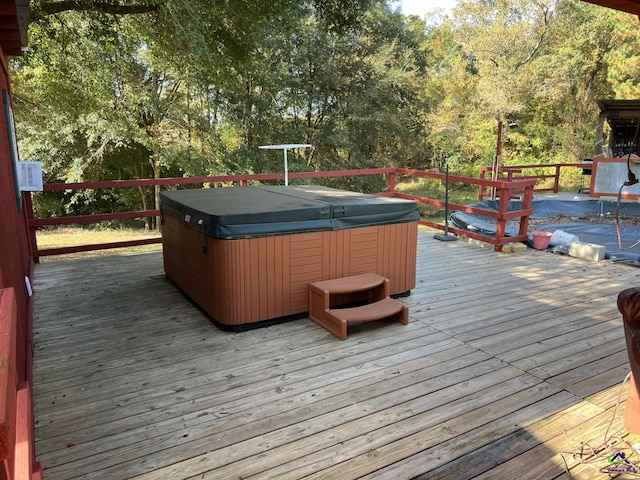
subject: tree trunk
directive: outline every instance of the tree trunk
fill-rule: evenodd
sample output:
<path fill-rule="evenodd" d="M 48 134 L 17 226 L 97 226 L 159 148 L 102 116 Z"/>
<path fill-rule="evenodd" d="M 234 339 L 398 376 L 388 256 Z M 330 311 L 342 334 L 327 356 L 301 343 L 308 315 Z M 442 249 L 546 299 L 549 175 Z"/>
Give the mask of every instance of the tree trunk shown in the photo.
<path fill-rule="evenodd" d="M 160 165 L 160 148 L 157 142 L 154 146 L 154 150 L 152 154 L 149 159 L 153 173 L 153 178 L 157 180 L 161 178 Z M 155 209 L 158 210 L 160 209 L 160 185 L 154 185 L 154 201 Z M 159 217 L 153 217 L 153 229 L 159 231 L 160 229 L 160 221 Z"/>
<path fill-rule="evenodd" d="M 148 204 L 147 206 L 146 196 L 144 191 L 144 187 L 138 186 L 140 187 L 137 187 L 141 197 L 142 201 L 142 206 L 144 211 L 148 210 Z M 144 219 L 145 231 L 149 231 L 151 230 L 150 217 L 144 217 Z"/>
<path fill-rule="evenodd" d="M 144 187 L 138 186 L 137 189 L 139 193 L 141 198 L 142 208 L 144 211 L 148 210 L 148 205 L 145 193 Z M 144 217 L 143 222 L 144 220 L 145 231 L 151 231 L 150 218 L 148 217 Z M 135 178 L 141 178 L 141 174 L 139 170 L 137 165 L 134 165 Z"/>

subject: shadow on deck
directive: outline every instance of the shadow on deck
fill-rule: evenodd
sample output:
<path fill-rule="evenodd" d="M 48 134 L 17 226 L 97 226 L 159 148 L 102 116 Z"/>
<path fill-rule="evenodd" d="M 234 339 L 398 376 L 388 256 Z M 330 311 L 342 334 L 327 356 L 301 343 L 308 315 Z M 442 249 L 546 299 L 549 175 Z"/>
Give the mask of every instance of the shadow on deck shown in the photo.
<path fill-rule="evenodd" d="M 596 456 L 573 457 L 570 452 L 582 445 L 600 446 L 605 437 L 621 437 L 627 387 L 614 416 L 621 382 L 629 370 L 621 317 L 616 308 L 617 293 L 640 282 L 638 269 L 604 262 L 597 264 L 532 250 L 519 254 L 503 254 L 461 242 L 441 243 L 423 229 L 419 232 L 417 287 L 403 300 L 410 308 L 410 324 L 374 322 L 351 328 L 347 340 L 341 341 L 307 319 L 241 333 L 221 332 L 164 277 L 161 252 L 68 260 L 37 265 L 35 283 L 35 361 L 36 453 L 47 479 L 96 478 L 215 478 L 390 478 L 568 478 L 566 467 L 574 478 L 602 478 L 613 454 L 632 451 L 621 441 Z"/>

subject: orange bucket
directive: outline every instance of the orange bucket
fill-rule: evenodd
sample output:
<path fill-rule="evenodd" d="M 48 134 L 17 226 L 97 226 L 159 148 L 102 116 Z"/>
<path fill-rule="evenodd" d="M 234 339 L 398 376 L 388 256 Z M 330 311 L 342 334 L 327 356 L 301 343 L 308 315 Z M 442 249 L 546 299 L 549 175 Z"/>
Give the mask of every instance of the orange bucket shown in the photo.
<path fill-rule="evenodd" d="M 545 250 L 549 245 L 552 234 L 551 232 L 543 231 L 532 231 L 533 241 L 533 248 L 540 250 Z"/>

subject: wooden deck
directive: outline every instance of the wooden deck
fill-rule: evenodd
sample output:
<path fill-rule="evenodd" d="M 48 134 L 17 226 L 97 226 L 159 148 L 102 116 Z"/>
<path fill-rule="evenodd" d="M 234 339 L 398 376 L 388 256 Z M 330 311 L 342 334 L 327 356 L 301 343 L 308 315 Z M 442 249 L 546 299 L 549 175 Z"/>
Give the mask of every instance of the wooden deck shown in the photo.
<path fill-rule="evenodd" d="M 621 437 L 627 388 L 619 388 L 629 369 L 621 317 L 616 308 L 617 292 L 640 283 L 639 268 L 605 263 L 597 264 L 529 249 L 526 253 L 503 254 L 462 242 L 438 242 L 430 232 L 419 231 L 417 288 L 404 301 L 410 306 L 410 323 L 374 322 L 353 327 L 343 342 L 307 319 L 241 333 L 220 332 L 164 277 L 161 252 L 60 261 L 37 265 L 35 283 L 35 393 L 37 453 L 47 479 L 233 479 L 472 478 L 589 479 L 609 478 L 602 470 L 616 465 L 607 461 L 618 452 L 638 461 Z M 573 456 L 580 446 L 584 455 Z M 620 391 L 622 403 L 615 409 Z"/>

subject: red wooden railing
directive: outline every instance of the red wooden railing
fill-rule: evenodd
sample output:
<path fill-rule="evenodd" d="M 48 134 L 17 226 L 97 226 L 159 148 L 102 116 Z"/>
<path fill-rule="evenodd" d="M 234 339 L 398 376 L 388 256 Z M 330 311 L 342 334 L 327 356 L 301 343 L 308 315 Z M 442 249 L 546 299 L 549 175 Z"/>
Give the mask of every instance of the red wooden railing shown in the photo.
<path fill-rule="evenodd" d="M 20 381 L 16 372 L 17 325 L 16 300 L 13 288 L 0 289 L 0 362 L 6 367 L 0 370 L 0 453 L 3 461 L 0 470 L 0 479 L 42 479 L 42 472 L 34 457 L 33 406 L 31 367 L 31 355 L 26 358 L 28 375 L 26 381 Z M 494 245 L 496 250 L 506 243 L 526 240 L 528 223 L 535 184 L 541 179 L 554 178 L 553 188 L 545 190 L 558 192 L 561 167 L 584 167 L 580 164 L 558 164 L 549 167 L 556 169 L 552 175 L 536 175 L 517 177 L 523 170 L 542 166 L 501 167 L 506 177 L 495 181 L 485 179 L 483 170 L 480 179 L 458 176 L 449 176 L 449 182 L 478 186 L 480 194 L 488 189 L 494 192 L 499 200 L 498 212 L 452 203 L 447 204 L 450 210 L 477 214 L 495 219 L 497 224 L 496 235 L 492 238 L 448 226 L 451 232 L 461 236 L 472 238 Z M 159 216 L 160 212 L 156 210 L 111 213 L 53 218 L 35 218 L 30 192 L 23 192 L 23 196 L 26 220 L 30 236 L 31 251 L 35 261 L 42 256 L 148 244 L 162 242 L 160 237 L 127 241 L 75 246 L 52 249 L 38 249 L 35 230 L 40 227 Z M 284 180 L 284 174 L 259 174 L 198 177 L 194 178 L 175 178 L 57 184 L 45 184 L 44 191 L 78 190 L 112 188 L 132 188 L 148 186 L 170 186 L 224 182 L 246 185 L 253 181 Z M 386 175 L 387 190 L 379 195 L 412 199 L 421 204 L 445 208 L 445 201 L 395 192 L 396 176 L 424 178 L 444 181 L 446 175 L 406 169 L 386 168 L 380 169 L 293 173 L 289 174 L 290 179 L 323 178 L 364 175 Z M 508 202 L 516 193 L 522 195 L 522 208 L 515 211 L 508 211 Z M 519 219 L 518 235 L 509 237 L 505 235 L 507 221 Z M 445 226 L 422 218 L 419 223 L 441 230 Z M 31 340 L 27 338 L 27 351 L 32 352 Z"/>
<path fill-rule="evenodd" d="M 561 169 L 566 168 L 576 168 L 583 169 L 587 166 L 582 163 L 561 163 L 557 164 L 545 164 L 506 166 L 499 166 L 498 172 L 502 179 L 508 181 L 513 181 L 536 180 L 536 183 L 546 183 L 545 180 L 552 179 L 551 186 L 538 186 L 533 190 L 537 192 L 547 192 L 558 193 L 560 187 Z M 478 190 L 478 199 L 482 200 L 487 197 L 492 197 L 493 193 L 492 189 L 486 186 L 481 184 Z M 480 170 L 480 179 L 491 178 L 492 166 L 482 166 Z M 539 171 L 541 170 L 546 173 L 532 173 L 521 175 L 527 171 L 531 172 L 533 170 Z M 516 190 L 513 193 L 518 196 L 524 192 Z"/>
<path fill-rule="evenodd" d="M 505 243 L 527 241 L 527 229 L 535 180 L 501 180 L 495 181 L 458 176 L 450 176 L 450 181 L 487 188 L 495 189 L 501 199 L 498 212 L 449 203 L 449 209 L 473 213 L 496 219 L 497 229 L 495 239 L 463 230 L 449 228 L 452 232 L 462 236 L 478 239 L 494 245 L 498 251 Z M 39 249 L 37 245 L 36 232 L 37 227 L 99 222 L 107 220 L 119 220 L 160 216 L 160 210 L 152 210 L 47 218 L 35 218 L 30 194 L 26 194 L 25 202 L 32 254 L 36 263 L 40 257 L 87 251 L 161 243 L 161 237 L 157 237 L 125 241 L 44 249 Z M 173 186 L 191 184 L 235 183 L 241 185 L 247 185 L 251 182 L 284 180 L 284 173 L 269 174 L 211 176 L 203 177 L 150 179 L 73 183 L 44 184 L 44 191 L 79 190 L 113 188 L 129 188 L 147 186 Z M 370 175 L 386 175 L 387 190 L 379 195 L 412 199 L 422 204 L 444 207 L 445 203 L 440 200 L 399 193 L 395 191 L 395 175 L 413 176 L 444 181 L 444 175 L 416 170 L 389 168 L 330 171 L 324 172 L 305 172 L 289 173 L 289 179 L 325 178 Z M 524 192 L 522 209 L 515 211 L 507 211 L 508 200 L 515 192 Z M 516 218 L 520 219 L 518 236 L 506 237 L 506 222 Z M 422 220 L 421 223 L 430 227 L 443 230 L 445 225 Z"/>
<path fill-rule="evenodd" d="M 528 240 L 528 221 L 532 211 L 533 190 L 536 182 L 534 179 L 527 180 L 495 181 L 449 175 L 450 182 L 472 185 L 477 185 L 481 188 L 488 188 L 495 189 L 499 203 L 497 213 L 496 211 L 452 203 L 448 204 L 448 210 L 460 211 L 496 219 L 496 237 L 490 237 L 454 227 L 448 226 L 449 231 L 459 236 L 470 238 L 494 245 L 495 250 L 500 250 L 503 245 L 514 242 L 524 242 Z M 445 175 L 414 170 L 404 169 L 396 169 L 396 174 L 441 180 L 445 182 Z M 423 204 L 445 208 L 445 202 L 438 200 L 394 192 L 395 197 L 411 199 Z M 515 192 L 522 192 L 522 204 L 520 209 L 508 211 L 509 201 L 513 196 Z M 518 234 L 514 236 L 507 236 L 506 231 L 507 223 L 518 218 Z M 444 225 L 422 219 L 419 223 L 433 228 L 444 229 Z"/>
<path fill-rule="evenodd" d="M 25 191 L 25 206 L 29 231 L 31 250 L 35 263 L 43 256 L 47 256 L 124 247 L 136 246 L 161 243 L 161 237 L 124 241 L 46 249 L 39 249 L 37 245 L 36 228 L 43 226 L 53 226 L 84 223 L 94 223 L 107 220 L 121 220 L 160 216 L 160 210 L 153 210 L 46 218 L 35 218 L 30 193 Z M 146 187 L 159 185 L 164 186 L 171 186 L 195 184 L 234 183 L 245 186 L 252 182 L 276 180 L 284 180 L 284 173 L 254 174 L 177 178 L 126 180 L 74 183 L 57 183 L 44 185 L 44 192 L 71 190 Z M 393 175 L 396 169 L 390 168 L 380 169 L 328 171 L 329 172 L 301 172 L 288 174 L 290 179 L 305 178 L 325 178 L 361 175 L 375 175 L 386 174 Z"/>

